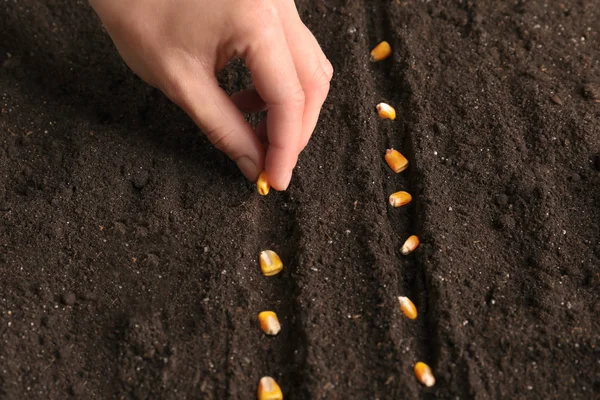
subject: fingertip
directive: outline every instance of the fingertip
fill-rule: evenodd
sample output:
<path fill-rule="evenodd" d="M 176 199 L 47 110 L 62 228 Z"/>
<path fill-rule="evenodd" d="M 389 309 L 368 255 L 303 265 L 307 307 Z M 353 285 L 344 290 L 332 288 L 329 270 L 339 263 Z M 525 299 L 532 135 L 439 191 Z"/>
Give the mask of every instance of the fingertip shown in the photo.
<path fill-rule="evenodd" d="M 279 147 L 271 143 L 270 143 L 266 153 L 265 166 L 265 170 L 270 183 L 275 190 L 282 191 L 286 190 L 290 183 L 293 171 L 297 163 L 299 154 L 296 146 L 286 145 L 288 146 Z"/>
<path fill-rule="evenodd" d="M 280 190 L 287 190 L 291 181 L 293 171 L 289 171 L 287 174 L 285 174 L 281 182 L 282 184 L 283 189 Z"/>
<path fill-rule="evenodd" d="M 288 188 L 291 181 L 292 175 L 292 171 L 288 171 L 286 172 L 279 172 L 275 174 L 271 173 L 271 174 L 267 173 L 271 187 L 278 191 L 284 191 Z"/>

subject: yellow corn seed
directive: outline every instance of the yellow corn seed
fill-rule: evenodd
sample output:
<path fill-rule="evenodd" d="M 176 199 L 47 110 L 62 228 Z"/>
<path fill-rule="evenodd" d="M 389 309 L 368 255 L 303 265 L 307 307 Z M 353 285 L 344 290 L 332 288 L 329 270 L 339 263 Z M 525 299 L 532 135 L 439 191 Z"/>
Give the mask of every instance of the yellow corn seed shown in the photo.
<path fill-rule="evenodd" d="M 270 189 L 270 185 L 266 178 L 266 174 L 263 170 L 259 176 L 256 183 L 258 193 L 264 196 L 268 194 Z"/>
<path fill-rule="evenodd" d="M 427 387 L 431 387 L 435 385 L 435 378 L 430 367 L 426 364 L 422 362 L 417 362 L 414 367 L 414 372 L 416 377 L 419 382 Z"/>
<path fill-rule="evenodd" d="M 259 258 L 260 267 L 262 272 L 264 276 L 272 276 L 278 274 L 283 269 L 283 265 L 281 260 L 279 256 L 273 251 L 269 250 L 265 250 L 260 253 Z"/>
<path fill-rule="evenodd" d="M 394 108 L 388 104 L 386 103 L 379 103 L 376 107 L 379 115 L 381 118 L 386 119 L 395 120 L 396 116 L 396 113 Z"/>
<path fill-rule="evenodd" d="M 271 311 L 264 311 L 258 314 L 258 319 L 260 323 L 261 328 L 264 333 L 268 335 L 276 335 L 280 332 L 281 328 L 278 318 L 275 312 Z"/>
<path fill-rule="evenodd" d="M 370 53 L 371 57 L 371 61 L 375 62 L 383 60 L 387 58 L 391 55 L 392 50 L 390 45 L 387 41 L 383 41 L 377 45 Z"/>
<path fill-rule="evenodd" d="M 398 299 L 400 304 L 400 308 L 403 314 L 408 318 L 412 320 L 416 319 L 418 314 L 416 308 L 414 304 L 409 298 L 401 296 L 399 296 Z"/>
<path fill-rule="evenodd" d="M 419 246 L 420 242 L 419 238 L 415 235 L 412 235 L 406 240 L 401 249 L 401 253 L 404 255 L 407 255 L 411 253 Z"/>
<path fill-rule="evenodd" d="M 396 207 L 400 207 L 405 205 L 411 202 L 412 198 L 412 196 L 407 192 L 403 191 L 399 191 L 394 193 L 389 196 L 389 202 L 391 206 Z"/>
<path fill-rule="evenodd" d="M 408 166 L 408 161 L 398 150 L 391 149 L 386 150 L 385 159 L 390 168 L 396 173 L 404 171 Z"/>
<path fill-rule="evenodd" d="M 281 390 L 279 386 L 273 378 L 268 376 L 266 376 L 261 378 L 258 388 L 258 400 L 283 400 L 283 395 Z"/>

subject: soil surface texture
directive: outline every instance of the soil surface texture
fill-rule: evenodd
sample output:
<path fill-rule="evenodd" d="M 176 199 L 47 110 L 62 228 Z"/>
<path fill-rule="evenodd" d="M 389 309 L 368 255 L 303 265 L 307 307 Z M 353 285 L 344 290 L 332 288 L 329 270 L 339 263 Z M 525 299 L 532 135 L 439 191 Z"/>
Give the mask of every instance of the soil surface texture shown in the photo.
<path fill-rule="evenodd" d="M 288 399 L 592 399 L 600 390 L 600 1 L 542 1 L 301 0 L 296 2 L 302 18 L 318 39 L 336 70 L 329 97 L 311 142 L 301 156 L 289 190 L 262 197 L 227 158 L 212 147 L 186 115 L 127 69 L 87 2 L 60 0 L 7 0 L 0 12 L 0 399 L 253 399 L 261 376 L 274 376 Z M 235 60 L 218 77 L 228 93 L 247 87 L 252 80 L 241 62 Z M 260 274 L 257 254 L 266 248 L 278 252 L 286 266 L 281 274 L 267 279 Z M 258 328 L 257 314 L 265 309 L 277 312 L 283 328 L 279 336 L 267 337 Z M 390 146 L 399 150 L 411 161 L 408 170 L 394 175 L 382 159 Z M 418 360 L 430 365 L 438 382 L 428 389 L 416 381 L 412 368 Z M 369 51 L 382 40 L 390 41 L 394 55 L 378 64 L 369 61 Z M 388 205 L 388 195 L 400 189 L 412 193 L 413 203 L 397 210 Z M 396 296 L 409 296 L 419 309 L 414 322 L 401 315 Z M 400 246 L 412 233 L 420 236 L 422 245 L 410 256 L 401 256 Z M 380 120 L 374 106 L 383 101 L 396 107 L 397 120 Z"/>

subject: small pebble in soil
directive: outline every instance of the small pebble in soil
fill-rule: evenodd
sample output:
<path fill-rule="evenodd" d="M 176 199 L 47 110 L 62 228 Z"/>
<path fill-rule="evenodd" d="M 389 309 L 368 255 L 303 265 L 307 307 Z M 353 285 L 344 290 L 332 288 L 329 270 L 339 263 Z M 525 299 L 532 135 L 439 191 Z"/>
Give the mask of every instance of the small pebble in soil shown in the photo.
<path fill-rule="evenodd" d="M 61 301 L 66 305 L 67 305 L 71 306 L 75 304 L 76 298 L 75 293 L 71 292 L 64 292 L 61 297 Z"/>
<path fill-rule="evenodd" d="M 498 219 L 497 224 L 497 228 L 501 230 L 507 229 L 510 230 L 514 229 L 516 224 L 514 218 L 508 215 L 501 215 Z"/>

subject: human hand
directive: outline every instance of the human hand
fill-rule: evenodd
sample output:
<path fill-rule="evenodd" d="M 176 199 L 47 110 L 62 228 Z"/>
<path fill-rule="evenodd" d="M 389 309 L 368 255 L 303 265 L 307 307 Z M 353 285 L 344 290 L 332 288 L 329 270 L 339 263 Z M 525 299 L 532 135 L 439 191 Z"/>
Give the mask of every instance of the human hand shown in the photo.
<path fill-rule="evenodd" d="M 315 127 L 323 103 L 328 93 L 333 69 L 314 37 L 299 17 L 293 0 L 89 0 L 102 20 L 124 60 L 134 72 L 151 85 L 158 88 L 190 115 L 212 143 L 232 159 L 248 179 L 255 180 L 261 171 L 265 170 L 271 186 L 278 190 L 286 190 L 299 154 L 304 149 Z M 255 88 L 239 92 L 230 97 L 220 88 L 215 76 L 234 57 L 242 57 L 250 71 Z M 267 118 L 259 124 L 255 132 L 244 117 L 243 112 L 256 112 L 267 109 Z M 266 152 L 261 140 L 267 143 Z"/>

